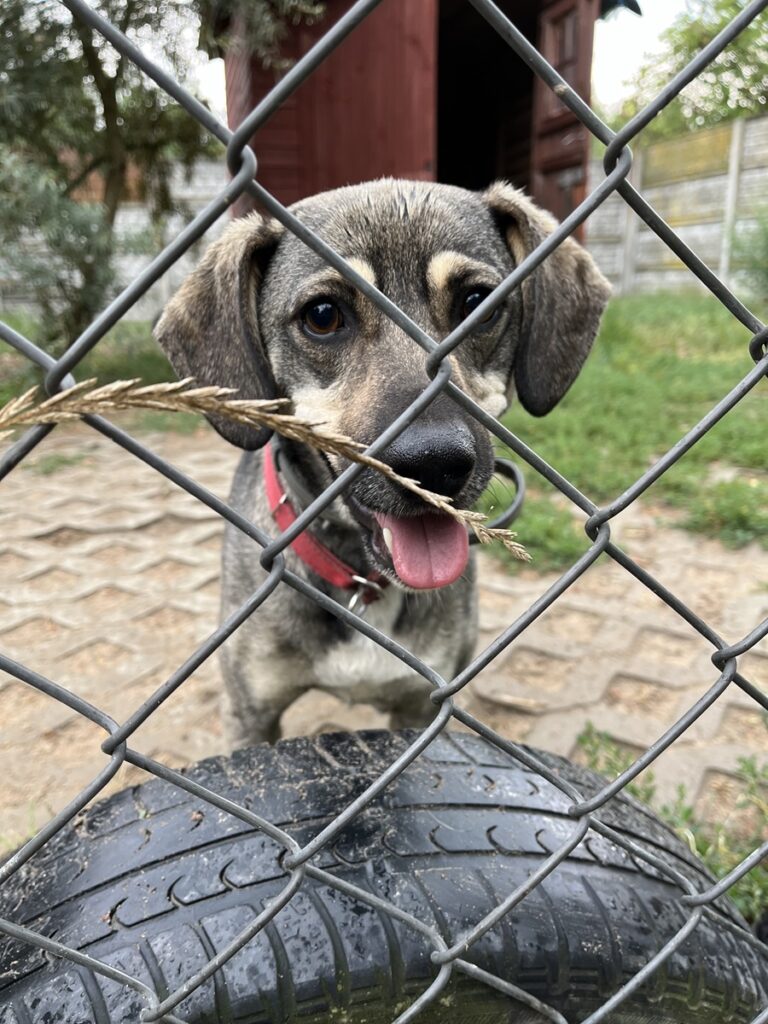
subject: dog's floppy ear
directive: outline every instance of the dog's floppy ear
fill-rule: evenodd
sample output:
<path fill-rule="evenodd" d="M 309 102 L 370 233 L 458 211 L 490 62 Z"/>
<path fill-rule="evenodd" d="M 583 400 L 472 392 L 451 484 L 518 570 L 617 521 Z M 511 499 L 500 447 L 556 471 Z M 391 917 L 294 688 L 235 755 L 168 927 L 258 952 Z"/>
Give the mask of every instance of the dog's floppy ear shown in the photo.
<path fill-rule="evenodd" d="M 597 331 L 601 314 L 610 294 L 610 287 L 589 254 L 576 242 L 569 237 L 522 283 L 522 318 L 519 342 L 515 351 L 513 368 L 515 389 L 524 408 L 533 415 L 544 415 L 554 407 L 572 384 L 588 354 Z M 556 220 L 539 208 L 523 193 L 505 182 L 495 182 L 483 195 L 503 233 L 516 263 L 521 263 L 556 227 Z"/>
<path fill-rule="evenodd" d="M 254 214 L 236 221 L 209 247 L 197 269 L 190 274 L 165 309 L 155 328 L 155 336 L 179 377 L 193 377 L 199 386 L 215 385 L 238 389 L 235 398 L 256 399 L 275 397 L 275 384 L 263 341 L 260 336 L 257 313 L 257 295 L 268 263 L 283 230 L 278 223 Z M 210 422 L 223 437 L 234 445 L 250 450 L 263 446 L 270 433 L 211 414 Z"/>

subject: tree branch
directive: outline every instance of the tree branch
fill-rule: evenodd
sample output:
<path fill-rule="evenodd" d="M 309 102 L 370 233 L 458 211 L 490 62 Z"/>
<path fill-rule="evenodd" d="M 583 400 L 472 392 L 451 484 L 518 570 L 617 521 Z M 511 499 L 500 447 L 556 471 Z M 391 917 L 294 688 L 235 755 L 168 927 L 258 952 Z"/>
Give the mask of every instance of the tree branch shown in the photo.
<path fill-rule="evenodd" d="M 135 0 L 127 0 L 123 17 L 119 20 L 118 25 L 121 32 L 126 33 L 127 29 L 130 25 L 131 19 L 136 8 L 136 4 Z"/>
<path fill-rule="evenodd" d="M 75 178 L 70 181 L 62 194 L 68 198 L 74 190 L 80 186 L 90 174 L 105 162 L 104 155 L 94 158 L 77 174 Z"/>
<path fill-rule="evenodd" d="M 84 58 L 89 71 L 103 100 L 105 95 L 109 90 L 109 79 L 104 70 L 93 42 L 93 37 L 89 28 L 73 16 L 73 26 L 82 46 Z"/>
<path fill-rule="evenodd" d="M 99 58 L 98 52 L 93 42 L 93 36 L 88 27 L 73 18 L 73 26 L 80 40 L 86 65 L 92 75 L 101 100 L 105 126 L 105 139 L 104 162 L 106 166 L 104 194 L 102 200 L 107 212 L 107 222 L 110 227 L 113 225 L 125 178 L 125 150 L 118 123 L 117 79 L 106 74 Z"/>
<path fill-rule="evenodd" d="M 127 0 L 123 16 L 118 23 L 118 27 L 120 31 L 126 34 L 129 27 L 135 10 L 137 6 L 135 0 Z M 119 55 L 116 67 L 115 78 L 116 83 L 122 78 L 126 60 L 125 55 L 121 52 Z"/>

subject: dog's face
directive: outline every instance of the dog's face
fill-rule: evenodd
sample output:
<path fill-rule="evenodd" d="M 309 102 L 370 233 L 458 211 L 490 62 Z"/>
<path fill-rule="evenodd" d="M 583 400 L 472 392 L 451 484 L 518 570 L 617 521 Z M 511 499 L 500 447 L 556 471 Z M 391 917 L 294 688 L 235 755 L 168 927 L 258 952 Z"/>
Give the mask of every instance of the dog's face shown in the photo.
<path fill-rule="evenodd" d="M 426 388 L 425 352 L 334 269 L 278 223 L 253 215 L 229 226 L 168 306 L 155 331 L 177 372 L 203 383 L 234 387 L 245 398 L 284 396 L 292 400 L 296 414 L 369 444 Z M 337 190 L 301 201 L 291 210 L 436 341 L 446 337 L 551 232 L 555 223 L 512 186 L 497 184 L 481 195 L 446 185 L 384 180 Z M 460 344 L 451 358 L 453 381 L 492 415 L 502 414 L 516 390 L 524 406 L 537 416 L 548 412 L 569 388 L 590 349 L 609 288 L 585 250 L 569 239 Z M 357 478 L 345 497 L 346 512 L 361 528 L 371 567 L 415 590 L 447 585 L 461 575 L 467 560 L 467 532 L 450 517 L 436 515 L 410 493 L 368 469 Z M 471 507 L 489 481 L 494 465 L 488 432 L 449 398 L 441 394 L 381 455 L 395 470 L 452 499 L 458 507 Z M 231 442 L 245 448 L 259 447 L 264 439 L 259 431 L 212 417 L 213 425 Z M 345 468 L 341 459 L 323 458 L 322 475 L 327 481 Z"/>

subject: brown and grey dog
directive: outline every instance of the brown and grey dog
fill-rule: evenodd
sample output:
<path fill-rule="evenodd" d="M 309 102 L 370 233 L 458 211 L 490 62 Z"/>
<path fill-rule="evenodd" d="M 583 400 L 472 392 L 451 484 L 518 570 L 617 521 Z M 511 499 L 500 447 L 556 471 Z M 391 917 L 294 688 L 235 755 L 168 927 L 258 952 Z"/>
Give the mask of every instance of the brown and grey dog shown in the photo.
<path fill-rule="evenodd" d="M 297 414 L 369 444 L 421 393 L 428 382 L 423 351 L 334 269 L 276 222 L 254 214 L 231 225 L 181 287 L 159 322 L 155 333 L 177 372 L 200 383 L 235 387 L 244 398 L 286 396 Z M 520 192 L 501 182 L 478 195 L 449 185 L 383 180 L 328 192 L 299 202 L 291 210 L 435 339 L 445 338 L 552 230 L 555 223 Z M 475 571 L 463 526 L 431 511 L 414 496 L 367 469 L 312 528 L 314 540 L 361 576 L 388 582 L 367 609 L 367 620 L 450 680 L 471 658 L 476 634 Z M 318 687 L 352 702 L 365 701 L 391 713 L 393 727 L 424 724 L 436 713 L 425 681 L 396 658 L 291 588 L 281 585 L 223 647 L 227 731 L 234 746 L 278 738 L 281 712 L 308 688 Z M 575 241 L 567 240 L 454 351 L 452 380 L 494 417 L 502 413 L 515 393 L 530 413 L 545 415 L 570 387 L 589 351 L 610 289 L 589 256 Z M 487 431 L 446 395 L 439 396 L 381 455 L 398 471 L 466 508 L 475 502 L 493 474 L 492 449 Z M 231 504 L 267 531 L 276 532 L 273 505 L 265 491 L 263 437 L 255 429 L 212 418 L 218 432 L 245 451 L 235 475 Z M 280 485 L 297 511 L 346 468 L 342 460 L 284 442 L 279 451 Z M 223 616 L 236 610 L 264 579 L 259 546 L 228 525 L 223 551 Z M 289 549 L 288 567 L 346 605 L 350 595 Z"/>

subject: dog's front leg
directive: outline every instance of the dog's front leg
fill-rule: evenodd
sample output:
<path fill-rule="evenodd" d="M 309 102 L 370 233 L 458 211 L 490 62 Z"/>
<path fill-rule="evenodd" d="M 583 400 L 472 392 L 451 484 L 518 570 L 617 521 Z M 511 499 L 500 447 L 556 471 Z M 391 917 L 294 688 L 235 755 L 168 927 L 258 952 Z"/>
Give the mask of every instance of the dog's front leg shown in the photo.
<path fill-rule="evenodd" d="M 237 657 L 228 657 L 226 646 L 222 652 L 222 666 L 225 683 L 222 711 L 226 736 L 232 749 L 239 749 L 261 742 L 275 743 L 280 736 L 280 719 L 282 714 L 308 687 L 308 675 L 296 664 L 296 660 L 269 653 L 260 656 L 256 665 L 251 665 Z"/>
<path fill-rule="evenodd" d="M 438 712 L 437 706 L 430 700 L 428 688 L 425 684 L 423 691 L 409 692 L 393 706 L 390 715 L 390 729 L 395 730 L 410 728 L 423 728 L 430 724 Z"/>

